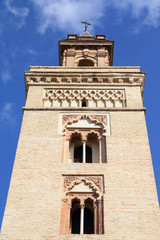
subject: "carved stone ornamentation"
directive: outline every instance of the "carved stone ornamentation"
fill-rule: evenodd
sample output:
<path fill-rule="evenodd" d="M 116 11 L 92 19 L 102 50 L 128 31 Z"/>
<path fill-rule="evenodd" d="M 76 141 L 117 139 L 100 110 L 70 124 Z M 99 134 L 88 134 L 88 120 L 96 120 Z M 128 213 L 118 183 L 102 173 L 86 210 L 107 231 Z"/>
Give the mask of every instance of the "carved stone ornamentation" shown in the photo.
<path fill-rule="evenodd" d="M 93 129 L 87 129 L 85 128 L 80 130 L 76 129 L 67 129 L 66 134 L 66 140 L 70 140 L 69 141 L 73 138 L 72 137 L 77 135 L 78 137 L 79 135 L 82 141 L 87 141 L 87 139 L 91 134 L 97 137 L 98 141 L 102 139 L 103 131 L 102 129 L 97 129 L 91 130 Z"/>
<path fill-rule="evenodd" d="M 95 177 L 97 178 L 94 177 L 90 177 L 88 178 L 86 177 L 87 180 L 92 181 L 94 182 L 97 187 L 98 187 L 101 192 L 102 190 L 102 179 L 100 178 Z"/>
<path fill-rule="evenodd" d="M 103 191 L 102 186 L 102 177 L 100 176 L 71 176 L 67 176 L 65 177 L 64 178 L 64 192 L 65 192 L 67 196 L 75 186 L 80 184 L 83 183 L 93 190 L 93 193 L 97 195 L 98 197 L 102 196 Z"/>
<path fill-rule="evenodd" d="M 103 129 L 104 127 L 105 129 L 105 127 L 107 124 L 107 119 L 106 115 L 87 115 L 83 114 L 85 115 L 63 115 L 62 118 L 62 124 L 64 127 L 65 128 L 73 123 L 75 123 L 82 119 L 87 119 L 91 121 L 92 123 L 96 123 L 97 125 L 101 125 Z"/>

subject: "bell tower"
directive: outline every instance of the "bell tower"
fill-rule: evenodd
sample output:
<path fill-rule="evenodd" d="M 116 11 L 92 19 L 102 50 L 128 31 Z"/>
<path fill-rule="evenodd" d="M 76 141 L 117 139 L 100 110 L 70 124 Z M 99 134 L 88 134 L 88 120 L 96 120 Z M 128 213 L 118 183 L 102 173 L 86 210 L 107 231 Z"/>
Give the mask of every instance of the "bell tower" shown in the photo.
<path fill-rule="evenodd" d="M 80 36 L 74 35 L 68 35 L 67 39 L 59 41 L 59 67 L 53 67 L 31 66 L 29 71 L 25 71 L 25 82 L 27 98 L 25 107 L 23 107 L 23 119 L 7 202 L 0 236 L 0 240 L 51 240 L 55 239 L 64 240 L 70 239 L 133 240 L 160 240 L 160 215 L 153 170 L 145 121 L 145 109 L 142 104 L 144 87 L 145 73 L 140 71 L 140 67 L 118 67 L 112 66 L 113 60 L 113 50 L 114 42 L 106 39 L 104 34 L 93 36 L 86 30 Z"/>
<path fill-rule="evenodd" d="M 113 58 L 113 50 L 114 42 L 109 40 L 105 39 L 105 35 L 96 35 L 96 37 L 94 37 L 87 31 L 86 31 L 79 36 L 75 35 L 68 35 L 68 38 L 63 40 L 64 41 L 59 41 L 59 62 L 60 66 L 71 67 L 91 66 L 98 67 L 112 66 Z"/>

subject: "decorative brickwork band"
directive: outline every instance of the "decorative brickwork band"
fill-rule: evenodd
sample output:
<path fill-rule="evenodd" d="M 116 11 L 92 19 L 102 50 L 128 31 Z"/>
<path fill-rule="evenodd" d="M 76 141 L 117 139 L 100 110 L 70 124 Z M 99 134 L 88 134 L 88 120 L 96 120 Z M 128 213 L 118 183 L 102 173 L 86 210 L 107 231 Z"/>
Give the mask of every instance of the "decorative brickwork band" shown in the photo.
<path fill-rule="evenodd" d="M 109 90 L 64 90 L 58 89 L 60 90 L 50 89 L 46 89 L 45 92 L 45 96 L 43 99 L 43 105 L 46 107 L 83 107 L 83 102 L 85 102 L 85 107 L 89 107 L 93 108 L 98 107 L 102 108 L 115 107 L 121 107 L 119 108 L 125 107 L 126 100 L 125 95 L 125 91 L 120 89 L 118 90 L 111 89 Z"/>

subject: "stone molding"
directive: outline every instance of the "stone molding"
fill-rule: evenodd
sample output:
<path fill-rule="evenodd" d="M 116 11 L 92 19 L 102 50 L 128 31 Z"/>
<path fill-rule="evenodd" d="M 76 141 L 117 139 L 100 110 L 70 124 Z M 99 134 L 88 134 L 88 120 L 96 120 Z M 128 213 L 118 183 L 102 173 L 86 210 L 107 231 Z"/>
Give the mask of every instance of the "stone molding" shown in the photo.
<path fill-rule="evenodd" d="M 62 111 L 69 112 L 76 110 L 77 112 L 84 111 L 84 108 L 83 107 L 79 108 L 78 109 L 74 107 L 72 108 L 59 107 L 55 108 L 47 107 L 22 107 L 23 111 L 60 111 L 58 110 Z M 111 108 L 105 108 L 106 109 L 104 110 L 109 112 L 114 111 L 141 111 L 146 112 L 146 107 L 134 108 L 123 108 L 113 107 Z M 85 112 L 91 113 L 89 112 L 92 111 L 94 112 L 95 110 L 94 108 L 86 107 L 85 110 Z M 100 107 L 96 109 L 100 110 L 98 111 L 103 111 L 104 109 L 104 108 Z"/>
<path fill-rule="evenodd" d="M 57 74 L 47 75 L 48 74 L 37 76 L 38 75 L 26 74 L 25 78 L 26 84 L 35 83 L 78 83 L 108 83 L 112 84 L 117 83 L 136 84 L 134 83 L 142 84 L 144 80 L 144 76 L 143 75 L 139 76 L 130 76 L 127 74 L 128 75 L 117 76 L 117 73 L 114 77 L 114 74 L 107 76 L 108 74 L 106 76 L 103 74 L 102 76 L 97 74 L 91 75 L 90 76 L 81 74 L 79 76 L 75 75 L 66 77 L 66 75 L 61 75 L 57 76 Z"/>

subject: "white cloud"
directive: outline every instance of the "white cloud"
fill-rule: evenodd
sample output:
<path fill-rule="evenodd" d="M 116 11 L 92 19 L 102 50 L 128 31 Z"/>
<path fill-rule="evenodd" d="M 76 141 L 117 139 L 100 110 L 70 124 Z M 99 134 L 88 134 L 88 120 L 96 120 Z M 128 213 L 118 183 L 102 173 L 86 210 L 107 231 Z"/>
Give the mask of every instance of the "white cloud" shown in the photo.
<path fill-rule="evenodd" d="M 29 13 L 29 9 L 25 7 L 21 8 L 16 7 L 11 4 L 13 0 L 5 0 L 4 3 L 7 9 L 7 11 L 11 13 L 15 16 L 20 18 L 22 20 L 20 21 L 18 26 L 21 27 L 24 23 L 25 16 L 26 17 L 27 17 Z"/>
<path fill-rule="evenodd" d="M 2 127 L 0 128 L 9 127 L 14 130 L 17 125 L 17 118 L 15 114 L 14 105 L 13 103 L 9 102 L 8 102 L 4 104 L 2 108 L 1 110 L 0 108 L 0 124 L 1 122 L 0 127 Z"/>
<path fill-rule="evenodd" d="M 6 83 L 12 80 L 11 74 L 10 74 L 8 70 L 4 71 L 3 71 L 1 75 L 1 80 L 4 82 L 2 83 Z"/>
<path fill-rule="evenodd" d="M 0 118 L 1 122 L 3 122 L 7 121 L 11 119 L 11 113 L 12 105 L 14 104 L 10 103 L 6 103 L 2 109 L 0 114 Z"/>
<path fill-rule="evenodd" d="M 0 113 L 0 122 L 6 125 L 6 124 L 11 126 L 12 127 L 15 123 L 15 117 L 13 115 L 13 109 L 12 111 L 13 107 L 13 103 L 5 103 L 5 104 L 1 110 Z"/>
<path fill-rule="evenodd" d="M 91 21 L 93 25 L 98 24 L 100 19 L 103 14 L 103 0 L 69 0 L 58 0 L 60 1 L 54 0 L 31 0 L 35 5 L 39 14 L 40 25 L 39 28 L 39 32 L 44 33 L 48 27 L 50 27 L 54 29 L 57 28 L 63 31 L 69 31 L 78 32 L 78 33 L 83 31 L 84 27 L 80 25 L 80 21 L 85 21 L 83 20 Z"/>
<path fill-rule="evenodd" d="M 60 1 L 54 0 L 29 0 L 33 2 L 37 11 L 39 20 L 39 32 L 44 33 L 47 28 L 57 29 L 68 32 L 80 33 L 83 31 L 84 27 L 80 25 L 80 21 L 86 20 L 92 23 L 93 27 L 99 24 L 102 17 L 107 13 L 109 15 L 114 8 L 119 11 L 116 11 L 121 14 L 123 19 L 123 17 L 128 12 L 132 18 L 138 19 L 140 24 L 151 25 L 149 26 L 157 27 L 160 23 L 160 0 L 99 0 L 58 0 Z M 91 26 L 89 29 L 92 30 Z M 111 11 L 106 11 L 110 9 Z"/>
<path fill-rule="evenodd" d="M 140 20 L 141 24 L 149 25 L 155 27 L 157 27 L 160 23 L 160 0 L 121 0 L 122 1 L 116 0 L 112 0 L 112 1 L 111 5 L 119 10 L 124 12 L 129 11 L 130 11 L 132 17 Z"/>
<path fill-rule="evenodd" d="M 30 48 L 28 48 L 27 51 L 29 54 L 37 56 L 35 55 L 38 55 L 36 51 L 34 49 Z"/>

